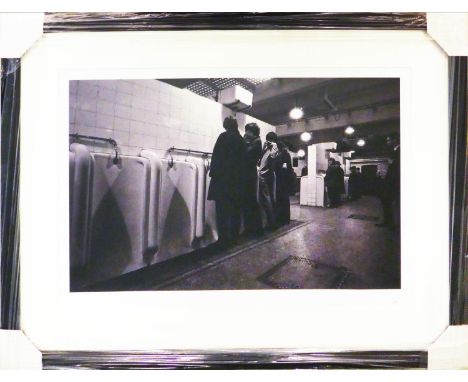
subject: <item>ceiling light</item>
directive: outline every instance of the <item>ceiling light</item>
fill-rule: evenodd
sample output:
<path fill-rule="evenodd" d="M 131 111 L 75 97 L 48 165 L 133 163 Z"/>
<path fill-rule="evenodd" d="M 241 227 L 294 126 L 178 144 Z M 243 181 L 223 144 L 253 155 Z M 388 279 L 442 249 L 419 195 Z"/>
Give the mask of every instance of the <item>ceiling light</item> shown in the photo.
<path fill-rule="evenodd" d="M 357 145 L 361 147 L 363 147 L 366 143 L 364 139 L 360 139 L 357 141 Z"/>
<path fill-rule="evenodd" d="M 348 126 L 345 130 L 345 133 L 348 135 L 352 135 L 355 131 L 355 130 L 352 126 Z"/>
<path fill-rule="evenodd" d="M 304 142 L 308 142 L 310 141 L 312 137 L 311 133 L 307 132 L 304 132 L 300 135 L 300 139 Z"/>
<path fill-rule="evenodd" d="M 299 149 L 301 150 L 298 150 L 297 154 L 299 158 L 304 158 L 306 153 L 305 152 L 303 149 Z"/>
<path fill-rule="evenodd" d="M 295 107 L 290 111 L 289 115 L 291 119 L 297 120 L 303 117 L 304 112 L 303 112 L 302 108 L 296 107 Z"/>

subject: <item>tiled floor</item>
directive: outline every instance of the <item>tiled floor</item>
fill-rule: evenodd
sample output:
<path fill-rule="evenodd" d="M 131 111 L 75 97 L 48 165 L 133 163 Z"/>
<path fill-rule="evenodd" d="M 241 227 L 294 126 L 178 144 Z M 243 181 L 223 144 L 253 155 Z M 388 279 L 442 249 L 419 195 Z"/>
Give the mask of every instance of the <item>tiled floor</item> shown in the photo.
<path fill-rule="evenodd" d="M 291 212 L 294 223 L 260 239 L 245 241 L 223 253 L 202 253 L 195 258 L 194 254 L 186 255 L 173 263 L 161 264 L 143 272 L 134 274 L 123 281 L 103 283 L 91 290 L 195 290 L 240 289 L 303 288 L 342 288 L 346 289 L 381 288 L 400 288 L 400 276 L 399 235 L 385 228 L 377 227 L 373 218 L 382 216 L 379 200 L 364 196 L 361 200 L 349 202 L 336 209 L 328 209 L 300 206 L 292 201 Z M 349 215 L 359 215 L 361 218 L 350 218 Z"/>
<path fill-rule="evenodd" d="M 303 259 L 302 263 L 288 268 L 296 275 L 286 275 L 282 269 L 284 283 L 278 282 L 281 287 L 307 287 L 312 284 L 315 288 L 399 288 L 400 276 L 399 242 L 396 238 L 396 234 L 384 228 L 376 227 L 373 221 L 347 218 L 352 214 L 371 216 L 380 216 L 380 206 L 378 200 L 371 198 L 363 198 L 358 201 L 348 203 L 336 209 L 326 209 L 311 207 L 292 206 L 292 217 L 297 220 L 308 221 L 305 225 L 270 240 L 264 243 L 245 250 L 213 266 L 199 270 L 164 287 L 171 290 L 230 289 L 259 289 L 272 288 L 272 284 L 267 284 L 259 280 L 263 274 L 284 261 L 290 256 Z M 323 277 L 323 272 L 316 271 L 305 271 L 304 268 L 310 268 L 309 262 L 314 262 L 333 271 L 328 277 Z M 305 275 L 312 277 L 322 277 L 323 281 L 322 285 L 304 279 Z M 339 278 L 339 272 L 345 272 L 347 277 Z M 337 283 L 329 282 L 334 273 Z"/>

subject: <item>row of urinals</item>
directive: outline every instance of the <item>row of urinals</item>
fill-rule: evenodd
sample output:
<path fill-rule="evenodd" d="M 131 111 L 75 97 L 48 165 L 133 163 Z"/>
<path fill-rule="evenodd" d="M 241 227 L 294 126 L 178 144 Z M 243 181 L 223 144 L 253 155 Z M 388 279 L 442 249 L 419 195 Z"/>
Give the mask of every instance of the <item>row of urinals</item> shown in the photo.
<path fill-rule="evenodd" d="M 164 158 L 149 150 L 142 150 L 139 156 L 120 156 L 116 164 L 112 154 L 90 152 L 85 144 L 73 143 L 70 148 L 70 264 L 72 271 L 85 270 L 93 274 L 94 281 L 116 276 L 186 253 L 207 245 L 217 240 L 215 209 L 214 202 L 205 200 L 209 182 L 208 170 L 209 164 L 206 159 L 188 155 Z"/>

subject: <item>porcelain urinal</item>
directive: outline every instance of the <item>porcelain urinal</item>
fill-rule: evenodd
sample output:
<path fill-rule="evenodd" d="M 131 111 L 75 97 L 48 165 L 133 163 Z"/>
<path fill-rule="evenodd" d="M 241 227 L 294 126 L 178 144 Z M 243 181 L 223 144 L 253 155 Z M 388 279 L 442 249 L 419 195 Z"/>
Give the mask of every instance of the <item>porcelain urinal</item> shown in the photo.
<path fill-rule="evenodd" d="M 70 144 L 69 155 L 69 199 L 70 241 L 70 266 L 72 270 L 85 268 L 89 262 L 90 240 L 90 229 L 89 225 L 91 208 L 92 194 L 91 190 L 93 175 L 93 158 L 85 145 L 77 143 Z"/>
<path fill-rule="evenodd" d="M 215 201 L 205 199 L 205 223 L 206 221 L 205 236 L 208 243 L 214 242 L 218 240 L 218 234 L 216 220 L 216 206 Z M 209 169 L 208 167 L 209 163 L 208 161 L 206 171 L 206 194 L 207 196 L 211 179 L 209 175 Z"/>
<path fill-rule="evenodd" d="M 197 181 L 197 168 L 193 163 L 186 161 L 166 159 L 161 159 L 161 191 L 158 228 L 159 232 L 160 251 L 158 255 L 158 262 L 193 250 L 192 246 L 196 236 Z"/>
<path fill-rule="evenodd" d="M 199 239 L 204 237 L 205 231 L 205 211 L 206 189 L 206 161 L 202 158 L 189 155 L 176 155 L 173 157 L 178 160 L 191 163 L 195 165 L 197 169 L 197 190 L 196 213 L 196 220 L 195 237 Z"/>
<path fill-rule="evenodd" d="M 117 164 L 113 162 L 114 154 L 108 154 L 92 153 L 95 163 L 94 170 L 91 239 L 91 249 L 94 281 L 115 276 L 144 267 L 146 265 L 145 251 L 148 247 L 148 225 L 150 178 L 150 165 L 149 160 L 141 157 L 121 156 Z"/>
<path fill-rule="evenodd" d="M 153 262 L 155 256 L 159 249 L 158 224 L 159 209 L 161 194 L 161 173 L 162 165 L 161 158 L 157 156 L 157 154 L 149 150 L 142 150 L 140 156 L 147 159 L 149 162 L 150 167 L 149 198 L 148 221 L 148 240 L 145 252 L 148 262 Z"/>

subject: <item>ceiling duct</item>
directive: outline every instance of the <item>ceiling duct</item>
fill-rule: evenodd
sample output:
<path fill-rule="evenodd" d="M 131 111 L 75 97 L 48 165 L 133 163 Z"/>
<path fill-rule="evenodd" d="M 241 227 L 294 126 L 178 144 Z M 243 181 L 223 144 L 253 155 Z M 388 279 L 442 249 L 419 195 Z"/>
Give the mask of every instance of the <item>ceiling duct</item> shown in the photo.
<path fill-rule="evenodd" d="M 236 85 L 219 91 L 218 96 L 218 102 L 234 110 L 239 111 L 244 110 L 252 106 L 253 97 L 253 93 L 242 87 L 243 86 Z"/>

